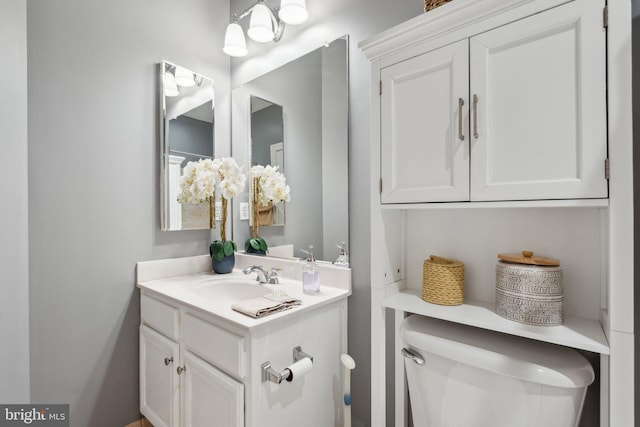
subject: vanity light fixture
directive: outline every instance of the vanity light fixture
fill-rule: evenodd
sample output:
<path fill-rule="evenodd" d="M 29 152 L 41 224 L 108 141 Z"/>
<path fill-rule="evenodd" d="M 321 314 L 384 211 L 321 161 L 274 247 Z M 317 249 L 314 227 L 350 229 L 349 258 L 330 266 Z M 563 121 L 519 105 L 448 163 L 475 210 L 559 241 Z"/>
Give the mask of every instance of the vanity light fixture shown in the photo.
<path fill-rule="evenodd" d="M 263 3 L 259 3 L 254 6 L 250 19 L 250 25 L 247 31 L 247 35 L 253 40 L 257 42 L 264 43 L 274 40 L 275 35 L 274 30 L 275 23 L 271 23 L 272 15 L 270 9 Z"/>
<path fill-rule="evenodd" d="M 225 36 L 225 44 L 223 48 L 223 52 L 230 56 L 237 57 L 241 57 L 246 56 L 248 52 L 246 47 L 246 43 L 244 35 L 243 30 L 237 22 L 233 22 L 228 25 Z"/>
<path fill-rule="evenodd" d="M 272 41 L 277 42 L 281 39 L 284 29 L 285 24 L 296 25 L 303 23 L 308 17 L 305 0 L 281 0 L 280 8 L 273 9 L 262 0 L 258 1 L 238 15 L 232 15 L 232 21 L 228 26 L 225 35 L 225 42 L 223 50 L 228 56 L 240 57 L 244 56 L 248 53 L 244 34 L 241 27 L 238 22 L 245 17 L 250 15 L 250 24 L 246 34 L 252 39 L 257 42 L 264 43 Z"/>
<path fill-rule="evenodd" d="M 194 74 L 190 71 L 176 65 L 175 72 L 175 83 L 180 86 L 185 87 L 193 87 L 196 83 L 194 78 Z"/>
<path fill-rule="evenodd" d="M 279 12 L 279 18 L 286 23 L 292 25 L 297 25 L 305 22 L 308 18 L 308 14 L 305 3 L 305 0 L 281 0 L 281 6 Z"/>
<path fill-rule="evenodd" d="M 203 76 L 192 72 L 184 68 L 167 63 L 165 65 L 165 70 L 163 82 L 164 90 L 164 95 L 168 97 L 174 97 L 179 95 L 179 88 L 178 86 L 187 88 L 195 86 L 201 86 L 203 82 Z"/>
<path fill-rule="evenodd" d="M 164 85 L 164 92 L 165 96 L 170 97 L 174 97 L 180 95 L 175 80 L 174 75 L 170 71 L 166 71 L 164 75 L 164 79 L 163 83 Z"/>

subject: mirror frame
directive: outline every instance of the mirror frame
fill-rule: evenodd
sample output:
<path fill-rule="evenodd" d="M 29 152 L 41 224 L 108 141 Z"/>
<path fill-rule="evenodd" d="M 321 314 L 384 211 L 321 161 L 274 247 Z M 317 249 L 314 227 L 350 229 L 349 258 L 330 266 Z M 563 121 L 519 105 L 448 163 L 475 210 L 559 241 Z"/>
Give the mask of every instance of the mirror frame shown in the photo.
<path fill-rule="evenodd" d="M 283 106 L 283 118 L 285 130 L 284 141 L 288 159 L 284 161 L 288 165 L 285 175 L 291 188 L 291 202 L 287 203 L 287 219 L 284 227 L 266 227 L 264 234 L 261 226 L 260 236 L 267 240 L 270 249 L 294 244 L 296 253 L 292 256 L 296 258 L 301 256 L 297 249 L 306 249 L 310 243 L 315 245 L 319 241 L 317 259 L 332 262 L 338 257 L 340 250 L 335 244 L 350 241 L 349 198 L 349 158 L 350 140 L 349 88 L 350 84 L 349 73 L 349 35 L 344 35 L 334 40 L 343 42 L 344 68 L 340 75 L 344 75 L 344 102 L 339 105 L 345 106 L 338 109 L 341 113 L 339 120 L 344 123 L 338 140 L 343 141 L 340 147 L 339 161 L 343 164 L 344 173 L 337 175 L 328 174 L 336 179 L 328 188 L 326 183 L 319 188 L 321 192 L 323 188 L 331 194 L 330 188 L 337 184 L 344 189 L 340 211 L 345 213 L 339 216 L 344 218 L 337 227 L 323 226 L 322 229 L 335 231 L 332 236 L 323 231 L 318 237 L 308 230 L 313 228 L 313 219 L 307 218 L 300 205 L 293 207 L 300 199 L 301 192 L 309 194 L 304 183 L 295 183 L 300 172 L 290 170 L 291 160 L 302 147 L 294 148 L 289 142 L 299 139 L 300 135 L 291 135 L 287 129 L 292 126 L 292 111 L 286 102 L 281 102 L 281 96 L 271 96 L 268 91 L 254 90 L 252 86 L 259 83 L 262 78 L 271 79 L 273 73 L 325 47 L 330 47 L 334 41 L 305 52 L 290 61 L 238 85 L 232 89 L 232 150 L 239 163 L 247 165 L 251 163 L 251 142 L 249 137 L 250 121 L 250 96 L 254 95 L 266 99 Z M 241 209 L 234 209 L 234 238 L 241 243 L 252 234 L 246 218 L 241 218 L 243 202 L 250 206 L 249 198 L 242 198 L 233 204 Z M 290 232 L 286 232 L 291 226 L 295 229 L 296 241 L 292 240 Z M 330 133 L 321 132 L 320 139 L 331 139 Z M 324 124 L 332 123 L 331 117 L 322 115 Z M 323 207 L 328 205 L 324 203 L 324 196 L 317 195 L 323 202 Z M 338 111 L 327 111 L 332 114 Z M 270 251 L 269 256 L 276 254 Z M 322 121 L 317 126 L 322 127 Z M 328 221 L 332 219 L 323 217 Z"/>
<path fill-rule="evenodd" d="M 272 144 L 269 148 L 278 143 L 282 144 L 283 156 L 286 149 L 285 138 L 284 111 L 284 107 L 274 102 L 249 93 L 249 102 L 250 114 L 248 134 L 250 145 L 248 149 L 249 159 L 249 164 L 248 169 L 258 164 L 265 166 L 275 166 L 270 163 L 264 164 L 254 162 L 254 153 L 256 146 L 254 135 L 254 120 L 256 111 L 254 111 L 254 100 L 258 99 L 265 103 L 271 104 L 263 109 L 275 106 L 279 108 L 281 113 L 279 117 L 279 126 L 282 130 L 282 136 L 277 143 Z M 258 228 L 269 227 L 283 227 L 286 223 L 286 203 L 279 202 L 273 205 L 278 213 L 274 214 L 281 220 L 269 225 L 260 224 Z M 249 223 L 250 227 L 253 227 L 255 218 L 255 206 L 253 181 L 250 183 L 249 204 L 250 208 Z M 283 166 L 277 170 L 286 177 L 285 168 L 283 157 L 283 164 L 277 166 Z"/>
<path fill-rule="evenodd" d="M 160 229 L 163 231 L 176 231 L 187 230 L 210 229 L 215 228 L 215 221 L 209 221 L 209 226 L 185 228 L 171 228 L 170 219 L 170 206 L 169 185 L 171 156 L 170 145 L 167 135 L 168 130 L 167 111 L 167 97 L 165 91 L 165 74 L 168 68 L 173 67 L 186 68 L 166 60 L 162 60 L 158 65 L 158 72 L 159 116 L 160 164 Z M 212 136 L 211 141 L 212 152 L 213 156 L 201 155 L 204 158 L 215 156 L 215 139 L 214 134 L 215 130 L 215 85 L 213 79 L 197 72 L 187 69 L 189 71 L 194 74 L 195 79 L 200 78 L 204 81 L 210 82 L 211 86 L 211 100 L 213 108 L 213 119 L 211 132 Z M 194 153 L 194 157 L 200 155 Z M 210 211 L 209 215 L 213 215 Z"/>

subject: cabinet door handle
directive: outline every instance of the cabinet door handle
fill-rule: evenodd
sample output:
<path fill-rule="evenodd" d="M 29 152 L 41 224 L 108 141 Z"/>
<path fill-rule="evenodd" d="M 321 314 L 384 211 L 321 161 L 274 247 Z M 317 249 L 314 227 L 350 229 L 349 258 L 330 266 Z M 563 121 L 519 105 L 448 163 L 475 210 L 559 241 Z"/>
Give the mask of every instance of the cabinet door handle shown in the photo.
<path fill-rule="evenodd" d="M 169 365 L 174 360 L 172 356 L 171 358 L 166 358 L 164 359 L 164 363 L 165 365 Z"/>
<path fill-rule="evenodd" d="M 458 136 L 461 141 L 465 140 L 464 139 L 463 126 L 463 111 L 464 101 L 460 96 L 459 100 L 458 109 L 458 116 L 459 134 Z"/>
<path fill-rule="evenodd" d="M 181 375 L 185 370 L 186 372 L 186 366 L 182 367 L 178 367 L 177 370 L 178 375 Z"/>
<path fill-rule="evenodd" d="M 473 117 L 474 137 L 477 140 L 479 136 L 478 131 L 477 117 L 478 113 L 477 107 L 478 103 L 478 97 L 475 93 L 473 99 Z"/>

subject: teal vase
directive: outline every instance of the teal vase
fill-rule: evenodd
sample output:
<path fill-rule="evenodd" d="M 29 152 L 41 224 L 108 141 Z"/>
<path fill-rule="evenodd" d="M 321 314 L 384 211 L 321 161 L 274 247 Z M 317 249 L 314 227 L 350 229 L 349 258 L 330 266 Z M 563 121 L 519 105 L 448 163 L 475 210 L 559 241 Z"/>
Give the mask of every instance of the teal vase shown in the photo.
<path fill-rule="evenodd" d="M 218 261 L 212 257 L 212 268 L 215 273 L 220 274 L 226 274 L 231 273 L 233 269 L 235 264 L 235 253 L 228 256 L 224 256 L 222 260 Z"/>
<path fill-rule="evenodd" d="M 256 249 L 249 245 L 246 250 L 246 253 L 251 254 L 264 256 L 266 255 L 266 251 L 261 249 Z"/>

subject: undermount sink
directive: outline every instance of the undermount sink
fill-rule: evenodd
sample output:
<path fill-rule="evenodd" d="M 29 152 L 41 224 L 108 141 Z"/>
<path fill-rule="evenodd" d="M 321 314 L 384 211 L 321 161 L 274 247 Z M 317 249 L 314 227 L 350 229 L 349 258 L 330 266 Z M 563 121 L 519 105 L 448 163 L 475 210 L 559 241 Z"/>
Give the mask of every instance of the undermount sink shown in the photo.
<path fill-rule="evenodd" d="M 233 304 L 241 301 L 260 297 L 272 292 L 272 290 L 256 281 L 249 278 L 244 279 L 238 278 L 231 278 L 219 279 L 208 278 L 193 286 L 193 293 L 203 298 L 210 298 L 219 302 L 221 301 L 226 303 Z"/>

